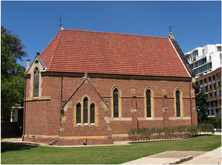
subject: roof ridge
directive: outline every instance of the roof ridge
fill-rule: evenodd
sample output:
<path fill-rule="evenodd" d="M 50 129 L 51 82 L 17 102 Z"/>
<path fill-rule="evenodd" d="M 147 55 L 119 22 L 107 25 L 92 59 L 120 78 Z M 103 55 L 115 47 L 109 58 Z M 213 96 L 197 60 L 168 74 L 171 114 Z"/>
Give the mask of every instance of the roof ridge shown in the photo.
<path fill-rule="evenodd" d="M 48 69 L 50 69 L 50 67 L 52 63 L 53 59 L 55 55 L 55 53 L 59 44 L 60 40 L 60 39 L 62 32 L 61 31 L 63 30 L 60 30 L 58 34 L 56 36 L 59 35 L 58 38 L 59 36 L 58 41 L 59 42 L 57 42 L 55 50 L 54 50 L 52 58 L 49 63 Z M 55 36 L 54 39 L 53 40 L 56 38 Z"/>
<path fill-rule="evenodd" d="M 157 38 L 161 38 L 166 39 L 169 37 L 164 37 L 150 36 L 146 35 L 132 34 L 123 33 L 111 32 L 97 31 L 89 30 L 85 30 L 71 29 L 63 29 L 63 31 L 76 31 L 83 32 L 98 33 L 103 33 L 112 34 L 121 35 L 136 36 L 144 37 Z"/>

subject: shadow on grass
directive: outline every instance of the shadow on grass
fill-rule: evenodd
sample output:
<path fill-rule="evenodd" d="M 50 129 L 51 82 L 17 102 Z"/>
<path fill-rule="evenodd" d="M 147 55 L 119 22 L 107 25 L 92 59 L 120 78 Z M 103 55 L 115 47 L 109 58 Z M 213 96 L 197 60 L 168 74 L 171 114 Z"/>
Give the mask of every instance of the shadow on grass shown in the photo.
<path fill-rule="evenodd" d="M 1 153 L 9 151 L 15 151 L 26 150 L 40 146 L 38 144 L 26 143 L 19 143 L 5 142 L 1 142 Z"/>

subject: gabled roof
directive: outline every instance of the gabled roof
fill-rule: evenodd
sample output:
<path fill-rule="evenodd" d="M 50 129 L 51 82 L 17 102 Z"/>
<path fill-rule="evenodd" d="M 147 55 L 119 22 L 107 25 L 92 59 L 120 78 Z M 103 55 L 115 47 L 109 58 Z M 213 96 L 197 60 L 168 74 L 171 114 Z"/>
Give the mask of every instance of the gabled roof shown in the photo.
<path fill-rule="evenodd" d="M 28 74 L 31 66 L 32 66 L 36 58 L 37 59 L 38 59 L 44 71 L 47 69 L 39 54 L 39 52 L 36 52 L 36 55 L 33 62 L 32 63 L 30 67 L 29 65 L 29 67 L 25 72 L 25 74 Z"/>
<path fill-rule="evenodd" d="M 169 38 L 154 37 L 137 35 L 102 32 L 77 30 L 61 29 L 58 33 L 40 55 L 42 60 L 46 66 L 48 72 L 62 72 L 85 73 L 132 75 L 163 76 L 184 77 L 191 77 L 180 56 Z"/>

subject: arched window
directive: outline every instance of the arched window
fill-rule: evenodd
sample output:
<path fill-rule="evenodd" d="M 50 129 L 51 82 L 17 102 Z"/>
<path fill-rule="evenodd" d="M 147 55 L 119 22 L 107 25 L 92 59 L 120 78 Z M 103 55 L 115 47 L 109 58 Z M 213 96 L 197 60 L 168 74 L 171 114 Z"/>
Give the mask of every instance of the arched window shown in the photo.
<path fill-rule="evenodd" d="M 181 111 L 180 98 L 180 92 L 178 89 L 176 92 L 176 111 L 177 117 L 180 117 L 181 115 Z"/>
<path fill-rule="evenodd" d="M 81 123 L 81 105 L 79 102 L 76 106 L 76 123 Z"/>
<path fill-rule="evenodd" d="M 84 98 L 83 103 L 83 121 L 84 123 L 88 123 L 88 99 L 86 98 Z"/>
<path fill-rule="evenodd" d="M 151 117 L 151 91 L 148 89 L 146 92 L 146 105 L 147 117 Z"/>
<path fill-rule="evenodd" d="M 92 103 L 90 107 L 90 123 L 95 123 L 95 104 Z"/>
<path fill-rule="evenodd" d="M 113 108 L 114 118 L 118 118 L 119 116 L 119 94 L 118 89 L 114 89 L 113 94 Z"/>
<path fill-rule="evenodd" d="M 39 97 L 39 72 L 38 68 L 35 68 L 34 73 L 34 97 Z"/>

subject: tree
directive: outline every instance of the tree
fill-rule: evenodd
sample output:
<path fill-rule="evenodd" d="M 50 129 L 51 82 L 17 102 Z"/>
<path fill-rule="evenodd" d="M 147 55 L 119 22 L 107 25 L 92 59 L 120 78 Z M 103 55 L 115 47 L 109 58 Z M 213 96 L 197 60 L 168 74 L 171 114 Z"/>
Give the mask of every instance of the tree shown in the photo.
<path fill-rule="evenodd" d="M 1 26 L 1 34 L 3 34 L 5 36 L 4 41 L 6 45 L 7 46 L 8 46 L 12 53 L 12 57 L 13 56 L 17 59 L 21 60 L 21 62 L 23 57 L 27 57 L 28 56 L 26 51 L 21 50 L 26 47 L 21 43 L 21 41 L 18 37 L 13 34 L 11 34 L 11 31 L 6 29 L 4 26 Z"/>
<path fill-rule="evenodd" d="M 2 121 L 4 122 L 8 122 L 10 121 L 10 117 L 11 107 L 17 103 L 18 103 L 22 104 L 23 102 L 24 91 L 25 87 L 24 74 L 25 68 L 21 65 L 17 63 L 17 59 L 22 59 L 22 57 L 26 57 L 27 53 L 21 50 L 25 47 L 21 42 L 21 41 L 17 36 L 11 35 L 11 31 L 9 31 L 2 26 L 1 27 L 1 113 Z"/>
<path fill-rule="evenodd" d="M 208 108 L 206 102 L 207 102 L 206 95 L 205 96 L 203 89 L 201 92 L 200 89 L 200 85 L 197 85 L 195 88 L 196 100 L 196 104 L 198 115 L 198 123 L 207 122 L 208 118 Z"/>

